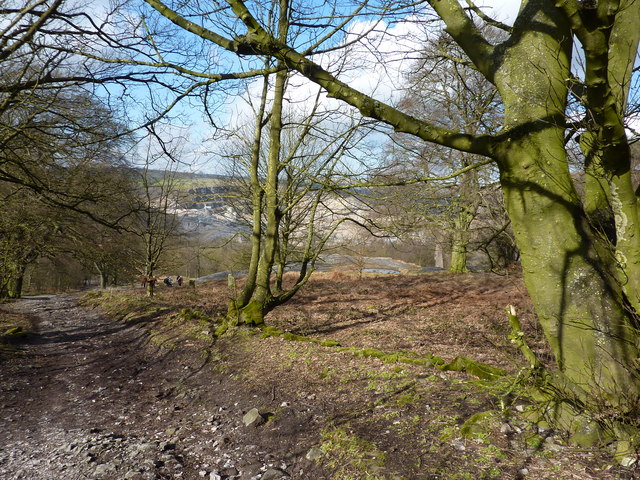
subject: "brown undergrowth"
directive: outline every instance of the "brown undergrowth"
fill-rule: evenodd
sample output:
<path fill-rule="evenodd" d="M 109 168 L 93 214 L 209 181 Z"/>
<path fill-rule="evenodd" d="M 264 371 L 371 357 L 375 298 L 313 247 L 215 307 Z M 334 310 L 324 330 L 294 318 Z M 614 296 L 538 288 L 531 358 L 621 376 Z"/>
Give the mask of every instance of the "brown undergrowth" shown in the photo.
<path fill-rule="evenodd" d="M 506 393 L 514 377 L 527 364 L 508 339 L 509 325 L 504 307 L 514 305 L 530 345 L 549 364 L 549 354 L 535 320 L 521 277 L 517 274 L 501 276 L 490 273 L 366 276 L 335 273 L 318 273 L 292 301 L 266 316 L 267 331 L 234 328 L 212 342 L 216 319 L 225 313 L 231 293 L 226 282 L 212 282 L 192 288 L 159 288 L 153 301 L 146 299 L 141 289 L 95 295 L 89 302 L 99 304 L 124 321 L 139 321 L 164 349 L 197 345 L 211 360 L 212 372 L 233 384 L 234 401 L 268 414 L 269 421 L 261 427 L 244 431 L 246 443 L 280 442 L 283 454 L 307 456 L 312 466 L 308 478 L 342 480 L 425 479 L 609 479 L 636 478 L 634 468 L 616 466 L 608 449 L 582 449 L 569 445 L 564 437 L 544 427 L 526 422 L 527 401 Z M 466 372 L 440 370 L 427 362 L 401 360 L 433 358 L 447 363 L 462 355 L 504 370 L 510 374 L 497 381 L 481 381 Z"/>

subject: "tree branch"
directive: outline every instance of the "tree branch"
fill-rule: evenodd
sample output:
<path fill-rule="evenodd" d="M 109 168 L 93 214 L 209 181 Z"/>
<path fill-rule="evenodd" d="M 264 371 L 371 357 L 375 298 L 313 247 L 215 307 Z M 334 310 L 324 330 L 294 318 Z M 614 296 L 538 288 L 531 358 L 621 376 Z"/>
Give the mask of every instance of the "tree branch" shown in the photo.
<path fill-rule="evenodd" d="M 162 15 L 176 25 L 206 40 L 208 40 L 225 49 L 230 51 L 237 52 L 237 43 L 212 31 L 186 19 L 178 13 L 167 6 L 159 0 L 143 0 Z"/>
<path fill-rule="evenodd" d="M 446 30 L 454 39 L 469 57 L 479 70 L 492 84 L 496 67 L 493 57 L 494 53 L 494 48 L 484 37 L 478 28 L 456 0 L 429 0 L 429 3 L 446 25 Z"/>
<path fill-rule="evenodd" d="M 469 9 L 472 11 L 487 24 L 504 31 L 510 33 L 514 30 L 508 25 L 498 21 L 490 17 L 483 12 L 481 8 L 476 5 L 472 0 L 466 0 L 466 2 L 469 6 Z"/>

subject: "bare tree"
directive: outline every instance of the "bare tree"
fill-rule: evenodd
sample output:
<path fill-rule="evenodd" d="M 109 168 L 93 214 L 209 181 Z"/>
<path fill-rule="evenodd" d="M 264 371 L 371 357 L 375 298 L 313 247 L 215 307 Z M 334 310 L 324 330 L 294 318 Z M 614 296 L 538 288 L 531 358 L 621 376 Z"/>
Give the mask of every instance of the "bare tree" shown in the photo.
<path fill-rule="evenodd" d="M 167 145 L 158 145 L 153 135 L 145 143 L 145 160 L 140 168 L 133 168 L 129 170 L 134 186 L 133 191 L 128 194 L 127 199 L 129 203 L 128 210 L 133 212 L 123 229 L 138 239 L 135 246 L 140 248 L 134 261 L 140 273 L 149 280 L 146 285 L 148 295 L 153 297 L 157 270 L 162 264 L 163 255 L 166 255 L 170 240 L 179 234 L 181 223 L 175 211 L 180 201 L 180 191 L 176 183 L 176 170 L 178 165 L 173 159 L 175 152 L 173 148 L 166 150 Z"/>
<path fill-rule="evenodd" d="M 251 253 L 245 286 L 229 307 L 229 319 L 260 326 L 269 311 L 287 301 L 307 282 L 324 247 L 340 224 L 349 218 L 349 210 L 338 212 L 327 206 L 328 198 L 340 199 L 333 191 L 345 172 L 343 163 L 349 149 L 354 149 L 364 134 L 362 125 L 334 112 L 321 109 L 318 93 L 309 104 L 310 111 L 305 113 L 285 110 L 288 74 L 284 71 L 275 74 L 275 83 L 267 74 L 263 79 L 260 100 L 254 113 L 253 137 L 236 131 L 235 138 L 244 137 L 250 139 L 234 143 L 228 157 L 234 160 L 236 177 L 240 184 L 238 191 L 250 200 L 250 205 L 240 202 L 238 211 L 251 213 Z M 299 272 L 292 286 L 284 286 L 284 274 L 292 264 Z M 268 145 L 264 146 L 263 135 L 268 135 Z M 271 280 L 274 273 L 273 286 Z"/>
<path fill-rule="evenodd" d="M 483 189 L 498 180 L 496 168 L 482 163 L 480 158 L 466 152 L 452 151 L 433 144 L 426 144 L 412 135 L 394 133 L 389 150 L 386 170 L 380 176 L 381 181 L 385 176 L 400 186 L 382 191 L 387 207 L 401 206 L 394 211 L 395 222 L 403 224 L 402 230 L 431 229 L 436 255 L 441 257 L 444 250 L 450 252 L 449 271 L 458 273 L 466 272 L 469 246 L 473 239 L 472 224 L 477 217 L 481 206 L 486 209 L 489 205 L 483 205 Z M 488 134 L 497 132 L 501 119 L 501 102 L 497 89 L 476 70 L 469 67 L 470 62 L 462 50 L 447 35 L 441 34 L 428 42 L 408 73 L 398 107 L 419 118 L 430 117 L 440 126 L 457 129 L 468 134 Z M 420 178 L 430 179 L 445 176 L 447 180 L 419 182 Z M 442 258 L 436 258 L 437 267 L 441 262 Z M 408 211 L 409 215 L 402 215 L 401 211 Z M 413 226 L 407 222 L 412 217 Z M 401 185 L 404 178 L 408 185 Z M 501 202 L 492 208 L 503 206 Z"/>

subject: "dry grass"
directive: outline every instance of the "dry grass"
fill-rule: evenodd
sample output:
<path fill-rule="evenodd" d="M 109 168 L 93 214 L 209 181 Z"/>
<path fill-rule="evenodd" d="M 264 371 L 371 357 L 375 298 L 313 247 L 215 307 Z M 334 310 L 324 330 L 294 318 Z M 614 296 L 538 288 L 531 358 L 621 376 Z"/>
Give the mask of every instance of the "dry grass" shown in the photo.
<path fill-rule="evenodd" d="M 470 375 L 358 355 L 364 349 L 376 349 L 389 354 L 422 355 L 434 354 L 449 362 L 460 354 L 516 373 L 525 363 L 509 342 L 505 306 L 515 305 L 530 343 L 542 358 L 550 358 L 542 335 L 536 325 L 531 305 L 519 274 L 501 276 L 485 273 L 454 275 L 443 273 L 415 276 L 362 276 L 341 272 L 317 274 L 292 301 L 267 315 L 268 326 L 318 340 L 336 340 L 341 347 L 324 347 L 319 344 L 260 334 L 256 331 L 238 329 L 220 338 L 213 347 L 218 383 L 234 393 L 233 401 L 248 408 L 255 406 L 274 414 L 273 420 L 260 430 L 243 432 L 239 442 L 255 443 L 266 442 L 290 456 L 302 457 L 314 445 L 324 453 L 309 478 L 341 480 L 406 479 L 550 479 L 612 479 L 635 478 L 633 469 L 614 466 L 606 449 L 578 449 L 567 444 L 563 436 L 527 423 L 515 409 L 499 410 L 501 400 L 513 406 L 524 404 L 521 399 L 500 396 L 503 389 L 491 389 Z M 159 288 L 155 301 L 174 310 L 188 308 L 199 310 L 214 318 L 224 313 L 231 294 L 226 282 L 214 282 L 193 288 Z M 461 429 L 470 416 L 493 411 L 476 434 L 462 435 Z M 140 288 L 130 295 L 143 296 Z M 202 393 L 210 386 L 201 384 Z"/>

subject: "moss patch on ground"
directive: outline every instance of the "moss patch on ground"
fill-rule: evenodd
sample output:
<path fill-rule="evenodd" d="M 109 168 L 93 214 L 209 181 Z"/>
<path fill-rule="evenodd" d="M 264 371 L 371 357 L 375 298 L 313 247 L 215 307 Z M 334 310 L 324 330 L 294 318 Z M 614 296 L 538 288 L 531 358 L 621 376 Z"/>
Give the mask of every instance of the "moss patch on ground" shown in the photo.
<path fill-rule="evenodd" d="M 28 339 L 30 335 L 34 333 L 35 328 L 32 319 L 29 315 L 14 313 L 8 311 L 0 306 L 0 359 L 15 352 L 20 343 Z"/>

